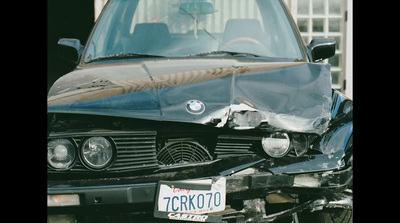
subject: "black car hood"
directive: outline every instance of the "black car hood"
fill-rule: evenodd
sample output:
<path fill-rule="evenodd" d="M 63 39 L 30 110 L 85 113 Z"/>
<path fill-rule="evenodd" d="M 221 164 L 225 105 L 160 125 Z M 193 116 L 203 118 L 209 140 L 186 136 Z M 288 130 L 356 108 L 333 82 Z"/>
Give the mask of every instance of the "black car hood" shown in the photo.
<path fill-rule="evenodd" d="M 131 63 L 99 65 L 82 68 L 65 75 L 55 82 L 48 94 L 48 113 L 66 113 L 89 114 L 116 116 L 152 120 L 186 122 L 241 129 L 265 128 L 282 129 L 289 131 L 314 133 L 321 134 L 326 131 L 331 115 L 331 92 L 330 69 L 329 65 L 302 62 L 253 62 L 230 59 L 164 59 Z M 192 101 L 195 111 L 189 108 Z"/>

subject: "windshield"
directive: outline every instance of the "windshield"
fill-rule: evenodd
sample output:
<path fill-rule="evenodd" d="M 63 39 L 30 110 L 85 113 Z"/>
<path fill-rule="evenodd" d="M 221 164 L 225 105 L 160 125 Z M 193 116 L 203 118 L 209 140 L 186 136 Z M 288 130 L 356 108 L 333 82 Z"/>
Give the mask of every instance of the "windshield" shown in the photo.
<path fill-rule="evenodd" d="M 130 56 L 150 56 L 177 57 L 200 56 L 214 56 L 229 52 L 230 56 L 235 55 L 303 59 L 299 43 L 282 6 L 280 0 L 148 0 L 109 0 L 107 7 L 103 13 L 89 41 L 83 59 L 85 63 L 104 58 L 121 58 L 125 55 Z"/>

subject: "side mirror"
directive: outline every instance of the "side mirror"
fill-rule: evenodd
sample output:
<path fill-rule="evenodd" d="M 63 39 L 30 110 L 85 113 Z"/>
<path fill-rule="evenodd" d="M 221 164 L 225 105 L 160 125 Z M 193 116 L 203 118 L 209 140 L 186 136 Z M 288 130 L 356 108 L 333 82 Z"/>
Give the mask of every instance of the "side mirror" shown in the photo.
<path fill-rule="evenodd" d="M 326 59 L 335 55 L 336 46 L 336 42 L 335 39 L 329 38 L 324 38 L 322 39 L 313 39 L 308 46 L 309 49 L 311 53 L 313 63 L 321 60 Z"/>
<path fill-rule="evenodd" d="M 77 64 L 82 53 L 83 49 L 83 45 L 81 45 L 80 40 L 76 39 L 63 38 L 58 41 L 57 50 L 58 55 L 65 60 L 66 60 L 75 64 Z"/>

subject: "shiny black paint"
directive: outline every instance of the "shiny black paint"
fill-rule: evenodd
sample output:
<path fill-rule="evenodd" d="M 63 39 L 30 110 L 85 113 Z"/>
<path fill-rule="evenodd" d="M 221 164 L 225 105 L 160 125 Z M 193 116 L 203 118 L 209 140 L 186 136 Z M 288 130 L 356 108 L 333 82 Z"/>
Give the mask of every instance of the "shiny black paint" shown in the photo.
<path fill-rule="evenodd" d="M 257 128 L 263 123 L 264 128 L 271 129 L 285 129 L 289 131 L 304 132 L 322 134 L 326 129 L 330 116 L 331 94 L 329 65 L 316 64 L 300 62 L 247 62 L 242 60 L 224 59 L 189 59 L 165 60 L 161 59 L 154 61 L 145 61 L 138 63 L 126 63 L 122 65 L 115 64 L 104 67 L 88 67 L 71 73 L 59 79 L 50 90 L 48 113 L 66 113 L 89 114 L 126 117 L 151 120 L 185 122 L 212 125 L 219 127 L 224 127 L 235 112 L 251 111 L 257 113 L 261 119 L 250 125 L 246 123 L 235 128 Z M 205 104 L 205 112 L 199 115 L 190 114 L 185 108 L 187 102 L 194 99 L 201 101 Z"/>
<path fill-rule="evenodd" d="M 190 132 L 189 136 L 202 135 L 207 139 L 207 134 L 233 133 L 238 135 L 247 134 L 260 137 L 264 134 L 272 131 L 301 132 L 305 134 L 314 134 L 311 151 L 316 151 L 306 156 L 296 157 L 290 156 L 278 159 L 268 158 L 262 153 L 238 157 L 228 157 L 205 163 L 167 167 L 152 168 L 135 171 L 110 173 L 106 172 L 91 172 L 79 174 L 67 172 L 49 173 L 48 189 L 64 185 L 71 187 L 92 187 L 96 185 L 115 185 L 153 183 L 161 179 L 176 180 L 217 176 L 231 174 L 250 167 L 255 168 L 259 171 L 276 175 L 287 174 L 301 174 L 315 172 L 334 171 L 349 167 L 351 152 L 346 151 L 352 132 L 352 102 L 339 92 L 330 89 L 329 66 L 303 63 L 266 63 L 219 60 L 192 60 L 197 66 L 195 73 L 189 73 L 193 66 L 181 66 L 183 60 L 147 62 L 122 65 L 116 64 L 103 67 L 82 69 L 65 76 L 55 83 L 49 94 L 49 103 L 59 99 L 66 99 L 69 103 L 60 103 L 48 106 L 49 118 L 49 136 L 59 133 L 67 134 L 82 131 L 90 132 L 94 129 L 119 130 L 136 130 L 156 129 L 159 133 L 159 137 L 182 137 Z M 202 100 L 206 106 L 206 112 L 200 115 L 192 115 L 185 110 L 185 102 L 192 99 Z M 243 115 L 248 113 L 256 115 L 253 121 L 232 123 L 234 115 Z M 311 125 L 306 128 L 298 117 L 309 118 Z M 265 117 L 282 117 L 278 114 L 284 114 L 292 118 L 271 120 Z M 118 93 L 114 96 L 108 97 L 113 90 Z M 148 88 L 143 90 L 134 86 L 144 86 Z M 279 127 L 281 120 L 289 121 Z M 201 79 L 185 79 L 186 76 Z M 294 126 L 301 127 L 300 129 L 290 129 Z M 165 65 L 170 65 L 167 70 L 163 69 Z M 135 85 L 135 79 L 142 85 Z M 220 63 L 228 64 L 222 68 Z M 135 75 L 129 75 L 133 70 Z"/>

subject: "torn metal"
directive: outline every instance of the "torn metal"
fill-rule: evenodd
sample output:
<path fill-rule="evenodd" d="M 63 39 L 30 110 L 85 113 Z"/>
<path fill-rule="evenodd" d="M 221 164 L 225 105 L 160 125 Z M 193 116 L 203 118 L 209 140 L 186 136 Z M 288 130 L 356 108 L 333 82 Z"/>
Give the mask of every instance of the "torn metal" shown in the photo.
<path fill-rule="evenodd" d="M 250 129 L 281 130 L 297 132 L 322 134 L 326 131 L 331 115 L 332 96 L 330 74 L 330 65 L 316 64 L 301 62 L 248 62 L 230 59 L 211 60 L 205 59 L 193 59 L 189 60 L 175 59 L 147 61 L 135 63 L 90 67 L 79 69 L 64 76 L 55 83 L 49 92 L 48 101 L 48 113 L 69 113 L 102 115 L 126 117 L 151 120 L 185 122 L 209 125 L 221 128 L 226 126 L 233 129 Z M 193 99 L 204 104 L 204 110 L 201 114 L 186 111 L 187 103 Z M 190 66 L 185 65 L 190 61 Z"/>

